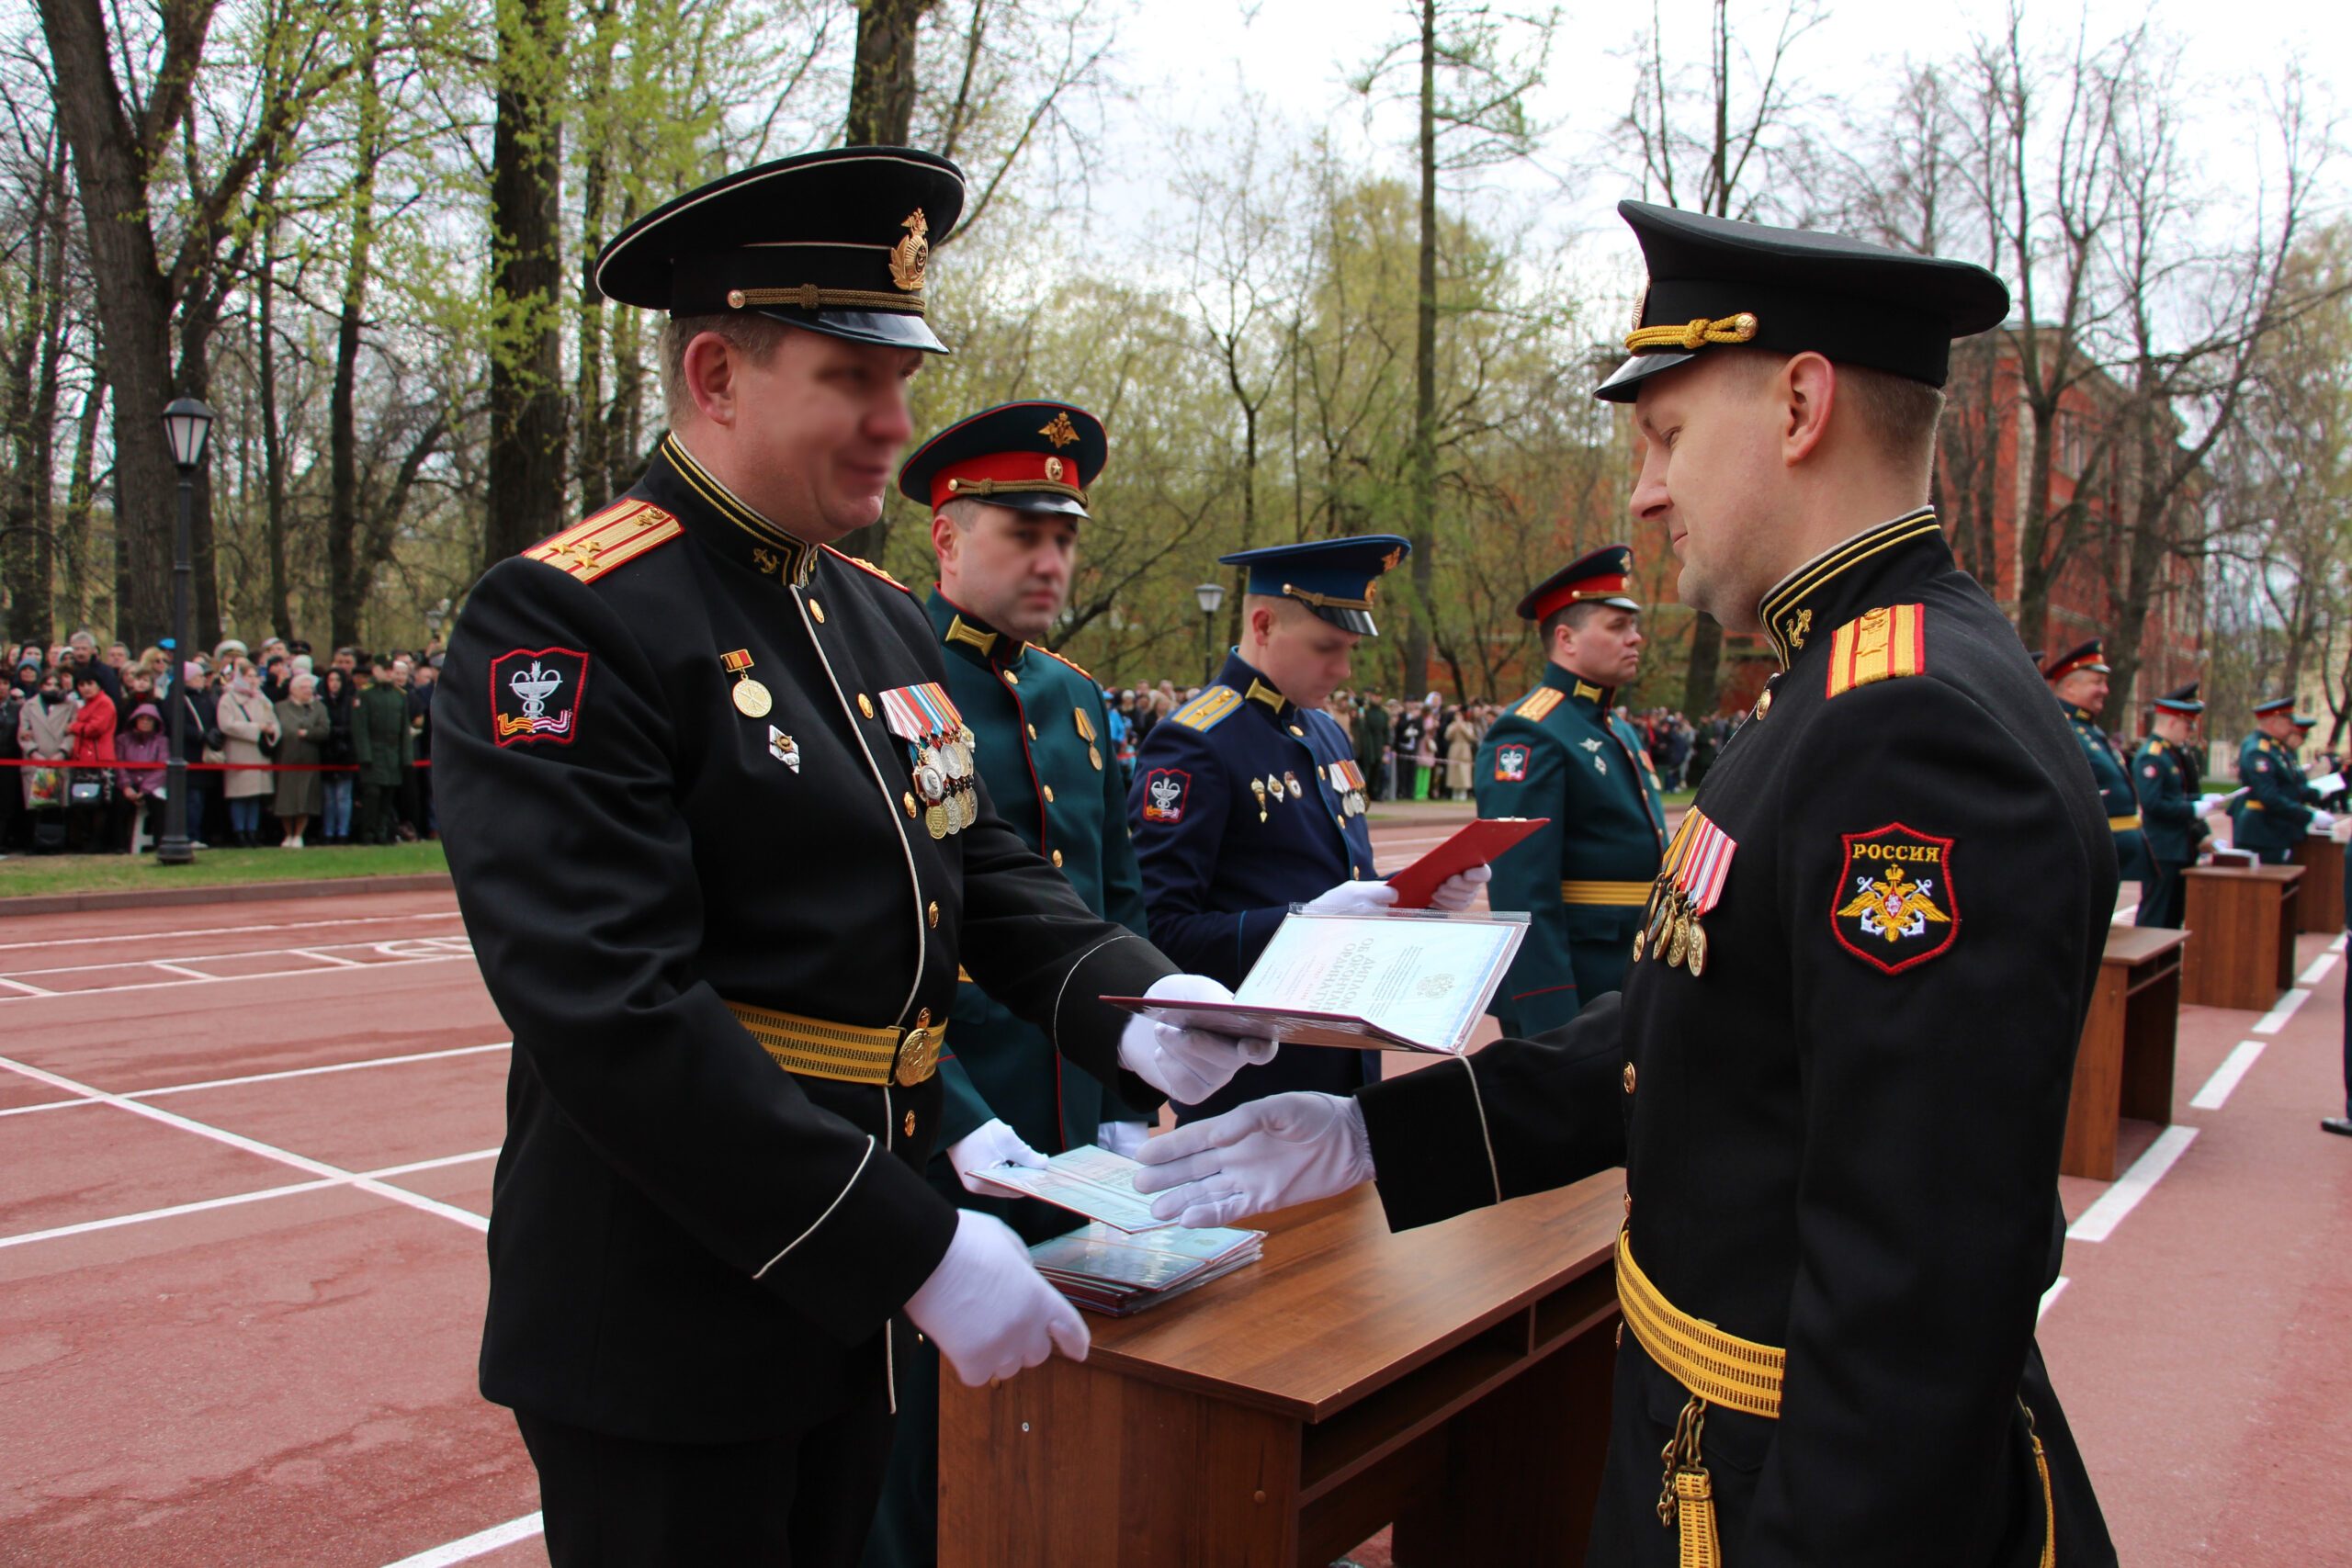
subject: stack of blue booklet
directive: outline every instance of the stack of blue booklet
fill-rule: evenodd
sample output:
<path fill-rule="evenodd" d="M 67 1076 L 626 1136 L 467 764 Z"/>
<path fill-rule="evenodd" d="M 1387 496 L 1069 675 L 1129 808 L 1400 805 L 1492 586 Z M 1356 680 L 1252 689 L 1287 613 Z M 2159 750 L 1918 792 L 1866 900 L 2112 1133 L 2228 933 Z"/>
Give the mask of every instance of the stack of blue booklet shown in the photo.
<path fill-rule="evenodd" d="M 1080 1308 L 1115 1318 L 1132 1314 L 1257 1261 L 1262 1254 L 1263 1232 L 1224 1228 L 1201 1229 L 1170 1225 L 1136 1234 L 1099 1222 L 1034 1246 L 1029 1251 L 1037 1269 L 1056 1288 Z"/>

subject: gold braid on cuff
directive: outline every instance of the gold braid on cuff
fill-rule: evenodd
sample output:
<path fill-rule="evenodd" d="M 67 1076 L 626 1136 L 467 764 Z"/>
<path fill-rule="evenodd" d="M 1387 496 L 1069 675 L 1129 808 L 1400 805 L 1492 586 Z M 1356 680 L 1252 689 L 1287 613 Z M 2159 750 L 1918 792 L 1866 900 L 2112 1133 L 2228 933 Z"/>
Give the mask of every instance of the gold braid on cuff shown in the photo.
<path fill-rule="evenodd" d="M 1754 340 L 1759 326 L 1755 313 L 1745 311 L 1713 321 L 1702 317 L 1686 323 L 1639 328 L 1625 337 L 1624 344 L 1629 353 L 1674 350 L 1695 351 L 1710 344 L 1744 344 Z"/>

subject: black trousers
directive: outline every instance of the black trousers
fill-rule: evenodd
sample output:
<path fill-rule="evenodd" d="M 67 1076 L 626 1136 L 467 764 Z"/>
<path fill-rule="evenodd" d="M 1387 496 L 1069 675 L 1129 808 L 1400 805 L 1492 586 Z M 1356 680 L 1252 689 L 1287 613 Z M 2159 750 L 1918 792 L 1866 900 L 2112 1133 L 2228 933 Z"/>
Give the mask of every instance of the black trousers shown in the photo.
<path fill-rule="evenodd" d="M 397 836 L 394 829 L 397 785 L 361 783 L 358 786 L 358 818 L 354 834 L 359 842 L 367 844 L 391 843 Z"/>
<path fill-rule="evenodd" d="M 2135 926 L 2180 930 L 2185 918 L 2186 882 L 2183 864 L 2151 859 L 2152 874 L 2143 885 L 2138 910 L 2134 919 Z"/>
<path fill-rule="evenodd" d="M 891 1418 L 879 1401 L 844 1413 L 797 1435 L 741 1443 L 673 1444 L 606 1436 L 517 1410 L 515 1417 L 540 1479 L 546 1545 L 553 1568 L 854 1568 L 873 1515 L 890 1446 Z"/>

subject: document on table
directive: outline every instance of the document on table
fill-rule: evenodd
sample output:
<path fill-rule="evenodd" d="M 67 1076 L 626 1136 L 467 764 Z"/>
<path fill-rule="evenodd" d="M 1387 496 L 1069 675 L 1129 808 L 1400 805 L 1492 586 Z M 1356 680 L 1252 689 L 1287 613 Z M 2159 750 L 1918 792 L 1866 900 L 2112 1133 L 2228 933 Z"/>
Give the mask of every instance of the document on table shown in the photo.
<path fill-rule="evenodd" d="M 1525 916 L 1397 913 L 1342 916 L 1311 915 L 1294 910 L 1275 932 L 1231 1002 L 1158 1003 L 1144 998 L 1106 997 L 1103 1000 L 1167 1022 L 1233 1035 L 1347 1048 L 1380 1048 L 1460 1055 L 1526 933 Z"/>
<path fill-rule="evenodd" d="M 989 1180 L 1131 1234 L 1170 1227 L 1174 1222 L 1155 1219 L 1149 1212 L 1150 1200 L 1136 1190 L 1132 1179 L 1140 1167 L 1135 1160 L 1089 1144 L 1053 1156 L 1044 1168 L 1004 1165 L 975 1173 Z"/>

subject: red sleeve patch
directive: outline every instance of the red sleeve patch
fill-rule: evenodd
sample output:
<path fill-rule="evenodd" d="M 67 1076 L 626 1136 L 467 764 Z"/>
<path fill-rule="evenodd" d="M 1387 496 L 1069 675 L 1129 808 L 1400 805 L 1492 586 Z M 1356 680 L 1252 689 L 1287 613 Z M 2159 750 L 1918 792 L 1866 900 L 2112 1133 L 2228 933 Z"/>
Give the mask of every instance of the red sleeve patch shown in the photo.
<path fill-rule="evenodd" d="M 1147 823 L 1175 824 L 1182 821 L 1189 794 L 1190 775 L 1187 771 L 1170 768 L 1152 769 L 1145 777 L 1141 817 Z"/>
<path fill-rule="evenodd" d="M 590 656 L 582 651 L 557 648 L 513 650 L 491 661 L 490 688 L 493 739 L 500 748 L 517 743 L 571 744 L 576 736 Z"/>
<path fill-rule="evenodd" d="M 1843 835 L 1844 860 L 1830 906 L 1833 936 L 1852 955 L 1892 976 L 1948 953 L 1955 943 L 1960 919 L 1952 878 L 1953 840 L 1920 833 L 1896 822 L 1868 832 Z"/>
<path fill-rule="evenodd" d="M 1498 747 L 1495 757 L 1494 776 L 1497 782 L 1522 782 L 1527 778 L 1531 750 L 1525 745 L 1508 744 Z"/>

